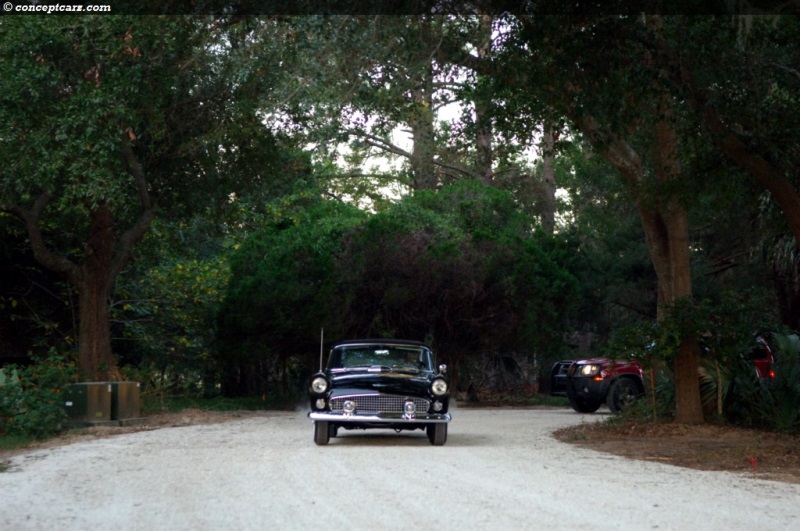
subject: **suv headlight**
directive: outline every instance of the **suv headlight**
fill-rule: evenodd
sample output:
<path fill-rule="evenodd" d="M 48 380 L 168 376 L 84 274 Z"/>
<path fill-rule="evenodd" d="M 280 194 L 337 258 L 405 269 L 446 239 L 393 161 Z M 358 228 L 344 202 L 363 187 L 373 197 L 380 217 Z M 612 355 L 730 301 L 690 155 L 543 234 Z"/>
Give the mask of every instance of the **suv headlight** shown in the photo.
<path fill-rule="evenodd" d="M 581 376 L 591 376 L 596 375 L 600 371 L 601 367 L 600 365 L 592 364 L 588 364 L 579 367 L 578 371 Z"/>
<path fill-rule="evenodd" d="M 448 390 L 448 386 L 445 380 L 440 378 L 438 378 L 433 380 L 431 384 L 431 391 L 434 396 L 442 396 L 446 394 Z"/>
<path fill-rule="evenodd" d="M 311 391 L 316 394 L 321 394 L 326 392 L 328 388 L 328 383 L 327 379 L 321 376 L 318 376 L 313 379 L 311 383 Z"/>

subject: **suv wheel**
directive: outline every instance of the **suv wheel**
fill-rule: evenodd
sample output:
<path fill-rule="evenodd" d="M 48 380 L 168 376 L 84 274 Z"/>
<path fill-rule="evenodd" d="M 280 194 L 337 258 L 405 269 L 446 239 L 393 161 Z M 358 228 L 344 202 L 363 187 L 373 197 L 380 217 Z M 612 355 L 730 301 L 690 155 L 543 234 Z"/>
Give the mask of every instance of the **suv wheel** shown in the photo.
<path fill-rule="evenodd" d="M 583 413 L 593 413 L 598 410 L 602 402 L 596 401 L 592 401 L 572 395 L 571 393 L 568 393 L 568 398 L 571 406 L 576 412 Z"/>
<path fill-rule="evenodd" d="M 635 383 L 628 378 L 618 378 L 610 387 L 607 396 L 607 404 L 612 413 L 616 413 L 625 409 L 638 399 L 639 393 Z"/>

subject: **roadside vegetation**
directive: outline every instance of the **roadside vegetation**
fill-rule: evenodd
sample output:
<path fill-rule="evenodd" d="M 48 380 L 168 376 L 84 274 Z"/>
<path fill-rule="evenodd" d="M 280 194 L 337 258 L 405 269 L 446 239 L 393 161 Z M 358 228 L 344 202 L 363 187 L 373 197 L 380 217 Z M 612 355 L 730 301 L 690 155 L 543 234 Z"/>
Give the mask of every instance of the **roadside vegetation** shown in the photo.
<path fill-rule="evenodd" d="M 800 130 L 799 19 L 786 15 L 694 17 L 585 12 L 568 2 L 560 14 L 535 1 L 511 12 L 492 2 L 480 2 L 483 14 L 334 17 L 13 17 L 0 21 L 0 398 L 0 445 L 50 437 L 66 429 L 61 392 L 71 381 L 140 381 L 143 413 L 161 413 L 185 407 L 216 410 L 285 408 L 303 401 L 307 376 L 319 367 L 320 344 L 355 337 L 399 337 L 429 342 L 447 369 L 456 398 L 465 405 L 496 404 L 533 406 L 564 403 L 548 397 L 550 368 L 556 360 L 600 355 L 638 358 L 650 371 L 649 393 L 623 420 L 688 425 L 719 423 L 792 434 L 800 433 L 800 357 L 796 333 L 800 327 Z M 746 357 L 757 334 L 766 338 L 776 355 L 775 377 L 767 386 L 755 381 Z"/>

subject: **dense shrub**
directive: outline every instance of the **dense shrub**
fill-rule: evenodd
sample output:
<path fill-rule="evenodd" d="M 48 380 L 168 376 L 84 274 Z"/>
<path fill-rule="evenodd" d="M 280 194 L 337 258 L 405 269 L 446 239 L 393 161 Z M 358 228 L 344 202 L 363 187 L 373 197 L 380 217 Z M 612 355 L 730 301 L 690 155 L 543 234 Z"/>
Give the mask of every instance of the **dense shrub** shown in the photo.
<path fill-rule="evenodd" d="M 767 295 L 757 290 L 722 293 L 716 298 L 692 302 L 683 300 L 667 309 L 666 316 L 661 322 L 648 321 L 619 329 L 607 346 L 605 354 L 611 357 L 636 358 L 652 371 L 655 381 L 651 383 L 653 390 L 648 392 L 648 417 L 668 421 L 674 412 L 675 392 L 672 364 L 682 335 L 689 334 L 699 339 L 698 382 L 707 419 L 723 419 L 735 425 L 794 433 L 800 432 L 800 413 L 797 408 L 800 398 L 800 343 L 797 337 L 763 332 L 778 327 L 773 303 Z M 768 339 L 776 355 L 776 378 L 767 384 L 758 380 L 750 354 L 756 346 L 755 338 L 757 333 Z"/>
<path fill-rule="evenodd" d="M 342 306 L 344 297 L 336 292 L 337 287 L 334 277 L 336 257 L 341 253 L 343 236 L 350 228 L 362 222 L 366 215 L 355 208 L 336 202 L 323 200 L 321 194 L 305 190 L 267 204 L 266 225 L 246 239 L 231 260 L 231 279 L 218 314 L 218 346 L 217 359 L 221 372 L 223 393 L 227 396 L 268 395 L 277 392 L 285 394 L 295 392 L 307 376 L 305 354 L 318 351 L 320 328 L 324 327 L 326 338 L 341 336 L 343 315 Z"/>
<path fill-rule="evenodd" d="M 727 397 L 725 410 L 727 418 L 732 422 L 748 427 L 759 428 L 789 433 L 800 433 L 800 374 L 800 340 L 797 335 L 774 334 L 773 338 L 776 354 L 775 378 L 765 384 L 756 380 L 751 366 L 744 362 L 740 364 L 734 374 L 730 392 Z"/>
<path fill-rule="evenodd" d="M 48 356 L 27 367 L 7 366 L 0 371 L 0 432 L 9 435 L 19 435 L 37 438 L 46 438 L 63 429 L 67 419 L 66 411 L 63 406 L 62 393 L 64 387 L 75 381 L 77 374 L 76 365 L 51 349 Z"/>
<path fill-rule="evenodd" d="M 455 383 L 459 369 L 486 354 L 492 359 L 507 359 L 510 353 L 525 359 L 559 352 L 578 287 L 569 267 L 574 251 L 567 242 L 536 230 L 536 221 L 518 208 L 511 195 L 475 181 L 461 181 L 440 190 L 419 192 L 372 216 L 307 192 L 282 199 L 269 206 L 270 224 L 247 239 L 232 259 L 232 277 L 219 316 L 220 364 L 223 369 L 223 390 L 227 395 L 259 394 L 290 385 L 317 364 L 320 328 L 324 327 L 327 342 L 350 337 L 397 337 L 429 341 L 446 364 Z"/>

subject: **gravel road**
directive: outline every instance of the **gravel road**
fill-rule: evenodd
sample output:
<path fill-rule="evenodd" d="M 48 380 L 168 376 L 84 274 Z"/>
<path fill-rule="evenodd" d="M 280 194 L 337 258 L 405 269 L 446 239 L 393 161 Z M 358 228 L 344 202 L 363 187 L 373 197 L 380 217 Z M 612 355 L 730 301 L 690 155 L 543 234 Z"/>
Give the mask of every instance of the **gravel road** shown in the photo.
<path fill-rule="evenodd" d="M 346 432 L 323 448 L 312 444 L 312 425 L 303 412 L 279 412 L 224 423 L 160 429 L 122 435 L 29 452 L 12 458 L 8 471 L 0 473 L 0 530 L 63 529 L 179 530 L 314 529 L 369 530 L 419 529 L 456 530 L 485 529 L 677 529 L 772 530 L 796 528 L 800 519 L 800 485 L 764 481 L 730 473 L 694 471 L 653 462 L 632 461 L 557 442 L 550 434 L 555 428 L 598 419 L 559 409 L 454 409 L 447 445 L 433 448 L 422 431 L 397 434 L 388 431 Z"/>

